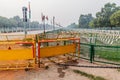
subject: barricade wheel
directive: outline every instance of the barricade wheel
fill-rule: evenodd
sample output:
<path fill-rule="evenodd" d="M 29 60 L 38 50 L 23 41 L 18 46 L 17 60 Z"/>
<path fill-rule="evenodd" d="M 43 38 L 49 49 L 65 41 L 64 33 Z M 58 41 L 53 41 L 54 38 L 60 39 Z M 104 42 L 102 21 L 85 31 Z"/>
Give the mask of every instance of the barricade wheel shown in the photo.
<path fill-rule="evenodd" d="M 30 69 L 29 68 L 25 68 L 25 71 L 29 71 Z"/>

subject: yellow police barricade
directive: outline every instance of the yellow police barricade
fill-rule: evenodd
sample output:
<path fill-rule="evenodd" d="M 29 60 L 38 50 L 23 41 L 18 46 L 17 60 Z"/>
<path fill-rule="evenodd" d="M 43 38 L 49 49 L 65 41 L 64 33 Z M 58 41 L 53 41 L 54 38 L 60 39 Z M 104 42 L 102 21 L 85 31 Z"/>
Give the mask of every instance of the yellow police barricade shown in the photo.
<path fill-rule="evenodd" d="M 0 41 L 0 70 L 4 70 L 15 69 L 30 69 L 35 67 L 35 57 L 36 59 L 35 55 L 36 57 L 35 52 L 35 42 L 33 41 L 29 41 L 25 40 L 21 41 L 23 40 L 19 40 L 19 37 L 14 37 L 12 38 L 17 38 L 17 40 L 13 39 L 15 40 L 11 39 L 13 40 L 6 40 L 4 39 Z M 2 38 L 4 38 L 3 35 Z M 7 35 L 6 37 L 8 37 Z M 22 39 L 22 36 L 21 37 Z"/>
<path fill-rule="evenodd" d="M 59 39 L 53 39 L 39 40 L 38 43 L 38 59 L 40 62 L 40 58 L 50 57 L 60 55 L 71 53 L 75 53 L 76 52 L 76 48 L 78 47 L 78 51 L 77 51 L 79 55 L 80 53 L 80 46 L 79 42 L 80 44 L 80 39 L 78 38 L 61 38 Z M 43 43 L 47 43 L 47 47 L 46 45 L 43 45 Z M 69 44 L 64 43 L 66 42 L 67 42 L 68 40 Z M 61 45 L 63 42 L 64 44 L 65 45 Z M 75 43 L 78 42 L 78 44 Z M 51 44 L 52 45 L 49 44 L 50 42 Z M 53 46 L 52 44 L 53 42 Z"/>

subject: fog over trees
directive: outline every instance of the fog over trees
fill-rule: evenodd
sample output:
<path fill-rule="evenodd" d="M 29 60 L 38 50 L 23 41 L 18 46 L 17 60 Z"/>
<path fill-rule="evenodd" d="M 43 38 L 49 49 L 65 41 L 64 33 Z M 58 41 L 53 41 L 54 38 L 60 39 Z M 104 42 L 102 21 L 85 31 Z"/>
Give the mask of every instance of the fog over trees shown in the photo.
<path fill-rule="evenodd" d="M 100 11 L 96 13 L 96 17 L 93 17 L 91 13 L 85 14 L 81 14 L 78 21 L 78 24 L 74 24 L 74 26 L 77 25 L 76 27 L 81 28 L 90 28 L 90 27 L 94 28 L 98 28 L 99 26 L 99 28 L 108 27 L 112 29 L 114 27 L 120 27 L 120 6 L 116 6 L 116 4 L 114 3 L 107 3 L 103 6 L 105 7 L 102 7 Z M 72 25 L 67 26 L 69 27 L 73 26 L 73 22 Z"/>
<path fill-rule="evenodd" d="M 9 32 L 14 31 L 18 30 L 16 31 L 23 30 L 24 30 L 24 24 L 27 30 L 28 29 L 29 31 L 29 26 L 31 30 L 33 30 L 38 29 L 43 30 L 43 24 L 41 24 L 37 21 L 28 22 L 30 21 L 23 23 L 23 18 L 22 20 L 19 16 L 15 16 L 13 17 L 8 19 L 8 18 L 0 16 L 0 30 L 3 32 L 8 32 L 11 31 Z M 50 29 L 53 27 L 48 24 L 46 24 L 46 29 Z"/>

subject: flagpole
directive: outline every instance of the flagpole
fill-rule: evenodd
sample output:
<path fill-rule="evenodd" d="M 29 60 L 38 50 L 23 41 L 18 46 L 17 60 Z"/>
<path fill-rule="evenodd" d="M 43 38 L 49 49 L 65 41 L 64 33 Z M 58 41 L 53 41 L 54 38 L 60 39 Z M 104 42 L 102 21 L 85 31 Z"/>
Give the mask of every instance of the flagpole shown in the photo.
<path fill-rule="evenodd" d="M 46 34 L 45 29 L 45 19 L 43 22 L 44 32 L 44 36 Z"/>
<path fill-rule="evenodd" d="M 55 30 L 55 17 L 53 15 L 53 30 Z"/>
<path fill-rule="evenodd" d="M 41 14 L 42 21 L 43 25 L 42 23 L 43 27 L 44 32 L 43 30 L 44 36 L 45 34 L 45 14 L 44 16 L 42 12 Z"/>
<path fill-rule="evenodd" d="M 28 20 L 29 32 L 30 30 L 30 23 L 31 19 L 30 21 L 31 17 L 31 12 L 30 1 L 28 2 L 29 14 L 29 22 Z"/>

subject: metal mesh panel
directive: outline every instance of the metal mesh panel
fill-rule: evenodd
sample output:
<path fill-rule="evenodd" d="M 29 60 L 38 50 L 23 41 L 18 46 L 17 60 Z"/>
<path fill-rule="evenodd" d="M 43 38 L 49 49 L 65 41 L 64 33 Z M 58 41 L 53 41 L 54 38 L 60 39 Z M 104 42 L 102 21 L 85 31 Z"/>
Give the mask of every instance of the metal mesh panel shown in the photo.
<path fill-rule="evenodd" d="M 26 38 L 31 38 L 33 41 L 35 39 L 35 35 L 25 35 L 27 36 L 23 35 L 0 35 L 0 41 L 4 41 L 17 40 L 24 40 Z"/>
<path fill-rule="evenodd" d="M 101 45 L 87 44 L 81 43 L 80 51 L 81 55 L 81 58 L 90 60 L 91 62 L 95 61 L 100 62 L 114 64 L 120 64 L 120 46 L 109 46 Z"/>
<path fill-rule="evenodd" d="M 104 61 L 109 62 L 120 63 L 120 48 L 114 47 L 109 47 L 105 46 L 107 47 L 95 47 L 95 60 Z"/>
<path fill-rule="evenodd" d="M 89 59 L 90 55 L 90 46 L 86 45 L 82 45 L 84 44 L 80 45 L 80 56 L 83 58 Z"/>

